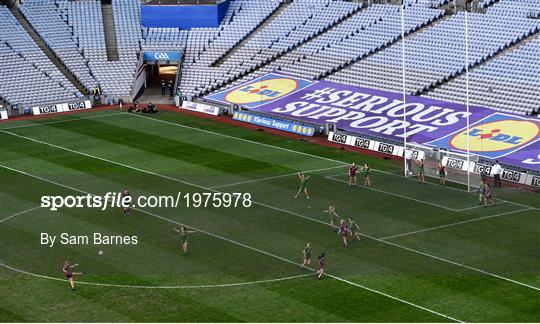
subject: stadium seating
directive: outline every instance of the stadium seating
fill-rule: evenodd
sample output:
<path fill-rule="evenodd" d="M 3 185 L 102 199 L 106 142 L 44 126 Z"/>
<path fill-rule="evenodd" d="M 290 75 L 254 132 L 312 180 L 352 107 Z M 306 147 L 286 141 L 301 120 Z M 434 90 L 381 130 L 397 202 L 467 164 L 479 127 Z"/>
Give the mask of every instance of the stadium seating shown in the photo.
<path fill-rule="evenodd" d="M 13 16 L 7 7 L 0 5 L 0 98 L 9 105 L 21 105 L 25 107 L 41 104 L 47 104 L 74 100 L 82 96 L 75 88 L 46 56 Z"/>
<path fill-rule="evenodd" d="M 133 64 L 138 61 L 138 55 L 141 49 L 140 45 L 142 37 L 142 32 L 140 24 L 140 0 L 112 0 L 113 9 L 113 13 L 115 24 L 115 32 L 117 40 L 117 44 L 120 60 L 131 62 Z"/>
<path fill-rule="evenodd" d="M 402 91 L 402 76 L 401 5 L 365 4 L 344 0 L 232 0 L 223 20 L 217 28 L 196 28 L 189 30 L 174 28 L 145 28 L 140 25 L 140 0 L 113 0 L 112 5 L 118 56 L 118 61 L 108 61 L 101 5 L 99 0 L 25 0 L 20 7 L 21 12 L 47 45 L 87 90 L 99 85 L 107 96 L 131 96 L 134 79 L 143 51 L 180 51 L 184 54 L 179 84 L 184 95 L 198 97 L 276 70 L 317 79 L 326 79 L 342 83 L 394 91 Z M 540 19 L 532 19 L 535 12 L 540 13 L 540 0 L 479 0 L 480 13 L 468 13 L 470 104 L 490 107 L 497 110 L 523 114 L 529 114 L 540 107 Z M 456 102 L 463 102 L 465 97 L 465 13 L 444 12 L 452 2 L 448 0 L 406 0 L 404 13 L 406 92 Z M 45 75 L 36 78 L 43 84 L 58 88 L 59 98 L 74 98 L 81 95 L 57 69 L 17 23 L 6 7 L 1 9 L 0 36 L 3 54 L 19 63 L 27 73 Z M 7 94 L 1 89 L 0 96 L 9 102 L 20 103 L 38 102 L 46 98 L 25 98 L 17 91 Z M 9 86 L 22 82 L 21 76 L 15 75 Z M 0 77 L 12 76 L 11 68 L 0 72 Z M 0 89 L 7 88 L 2 82 Z"/>
<path fill-rule="evenodd" d="M 88 62 L 82 55 L 80 51 L 77 47 L 77 39 L 73 36 L 67 23 L 67 16 L 56 10 L 55 0 L 44 0 L 42 1 L 26 1 L 20 8 L 21 12 L 31 24 L 34 29 L 38 32 L 44 41 L 77 79 L 79 80 L 88 91 L 97 86 L 98 83 L 92 75 L 88 66 Z"/>
<path fill-rule="evenodd" d="M 223 59 L 219 65 L 208 64 L 209 60 L 204 61 L 190 60 L 191 57 L 186 57 L 182 73 L 181 87 L 183 92 L 190 95 L 199 95 L 220 87 L 245 74 L 258 69 L 263 65 L 285 54 L 336 24 L 346 17 L 355 13 L 360 7 L 360 3 L 324 0 L 296 0 L 284 8 L 282 12 L 251 37 L 234 49 L 234 54 Z M 195 41 L 205 43 L 205 38 L 195 34 Z M 188 42 L 192 40 L 191 31 Z"/>
<path fill-rule="evenodd" d="M 470 104 L 484 106 L 497 110 L 526 115 L 532 111 L 540 108 L 540 34 L 526 41 L 519 47 L 505 52 L 498 57 L 470 71 L 469 82 L 469 92 Z M 502 16 L 520 20 L 524 19 L 531 10 L 540 9 L 540 0 L 527 0 L 523 1 L 503 2 L 486 10 L 489 14 Z M 431 97 L 456 102 L 465 102 L 464 92 L 466 79 L 463 75 L 427 94 Z"/>
<path fill-rule="evenodd" d="M 188 35 L 188 31 L 177 29 L 179 28 L 144 28 L 143 32 L 143 36 L 142 51 L 184 51 L 186 46 Z"/>
<path fill-rule="evenodd" d="M 105 37 L 103 25 L 103 20 L 100 1 L 90 0 L 84 0 L 72 1 L 60 0 L 67 2 L 67 14 L 69 25 L 73 27 L 74 34 L 79 40 L 79 44 L 84 56 L 89 62 L 89 66 L 93 74 L 99 83 L 104 95 L 117 96 L 128 96 L 132 94 L 132 88 L 134 77 L 138 62 L 137 53 L 133 39 L 128 36 L 117 37 L 118 50 L 120 59 L 117 61 L 108 61 L 106 51 Z M 113 12 L 116 17 L 122 17 L 122 19 L 117 19 L 118 23 L 116 34 L 118 35 L 118 30 L 131 30 L 129 23 L 131 18 L 136 19 L 135 7 L 129 4 L 128 0 L 124 0 L 127 2 L 121 5 L 122 1 L 117 1 L 113 2 Z M 136 32 L 135 36 L 140 35 Z"/>
<path fill-rule="evenodd" d="M 373 5 L 332 30 L 318 37 L 294 50 L 263 69 L 260 74 L 276 70 L 315 78 L 319 78 L 330 72 L 334 71 L 363 57 L 383 48 L 386 44 L 390 44 L 401 38 L 401 20 L 400 7 L 393 5 Z M 405 27 L 407 33 L 418 29 L 443 15 L 443 11 L 430 9 L 424 6 L 419 6 L 415 4 L 414 10 L 406 10 L 407 23 Z M 349 83 L 349 80 L 336 80 L 343 83 Z M 244 82 L 245 78 L 238 82 Z"/>
<path fill-rule="evenodd" d="M 475 77 L 478 84 L 473 90 L 475 98 L 484 98 L 474 103 L 505 110 L 518 111 L 523 114 L 530 113 L 533 109 L 538 108 L 537 91 L 530 91 L 538 88 L 540 82 L 538 56 L 533 54 L 534 50 L 538 53 L 538 42 L 532 42 L 530 46 L 505 53 L 505 49 L 529 36 L 539 32 L 540 22 L 532 19 L 527 19 L 524 13 L 526 9 L 522 8 L 521 12 L 503 10 L 508 2 L 502 2 L 489 8 L 485 14 L 469 14 L 469 63 L 471 67 L 471 78 Z M 464 76 L 438 89 L 437 85 L 465 73 L 465 41 L 456 41 L 464 38 L 464 12 L 453 15 L 417 34 L 407 38 L 405 43 L 406 71 L 406 92 L 412 94 L 428 92 L 428 96 L 452 101 L 463 102 L 464 96 Z M 401 73 L 402 45 L 399 41 L 394 45 L 333 75 L 328 79 L 357 85 L 394 91 L 401 91 L 403 82 Z M 523 78 L 522 69 L 528 69 L 529 78 L 526 82 L 537 85 L 530 88 L 525 85 L 516 91 L 509 80 L 519 80 Z M 524 64 L 523 68 L 515 68 L 511 65 L 506 65 L 505 73 L 493 72 L 497 68 L 487 68 L 492 65 L 508 64 L 513 60 L 506 56 L 517 57 L 513 62 L 520 60 Z M 527 93 L 521 100 L 519 109 L 515 109 L 516 101 L 512 105 L 509 100 L 511 93 Z M 487 80 L 496 79 L 495 73 L 506 80 L 506 86 L 491 84 Z M 496 93 L 505 89 L 506 102 Z M 507 24 L 509 16 L 513 16 L 511 25 Z M 482 64 L 491 58 L 487 65 Z M 487 90 L 496 89 L 494 93 Z"/>

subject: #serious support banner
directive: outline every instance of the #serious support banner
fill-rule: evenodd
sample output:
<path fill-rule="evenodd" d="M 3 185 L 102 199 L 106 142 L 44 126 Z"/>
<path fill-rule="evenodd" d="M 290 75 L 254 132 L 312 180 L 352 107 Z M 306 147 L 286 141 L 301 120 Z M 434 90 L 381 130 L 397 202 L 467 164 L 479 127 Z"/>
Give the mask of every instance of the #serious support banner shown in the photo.
<path fill-rule="evenodd" d="M 287 121 L 279 120 L 250 113 L 244 112 L 234 112 L 233 116 L 233 120 L 237 120 L 257 125 L 271 128 L 284 131 L 306 136 L 313 136 L 315 131 L 315 127 L 302 125 L 296 123 Z"/>
<path fill-rule="evenodd" d="M 456 152 L 466 153 L 468 141 L 471 154 L 494 160 L 498 159 L 502 163 L 540 171 L 540 119 L 497 112 L 487 108 L 476 106 L 470 106 L 468 117 L 465 105 L 435 100 L 423 97 L 407 96 L 405 104 L 402 99 L 402 94 L 323 81 L 309 80 L 281 73 L 270 73 L 263 76 L 226 90 L 207 96 L 206 99 L 224 104 L 236 104 L 254 111 L 323 126 L 328 123 L 333 123 L 340 129 L 354 133 L 384 138 L 401 143 L 407 135 L 407 142 L 447 149 Z M 467 132 L 467 116 L 471 122 Z"/>

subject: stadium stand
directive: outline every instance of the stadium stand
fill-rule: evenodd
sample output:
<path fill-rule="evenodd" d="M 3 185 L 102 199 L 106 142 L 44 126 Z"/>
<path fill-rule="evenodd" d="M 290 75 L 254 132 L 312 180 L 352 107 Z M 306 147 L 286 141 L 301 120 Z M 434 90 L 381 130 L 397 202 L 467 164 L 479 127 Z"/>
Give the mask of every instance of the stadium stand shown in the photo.
<path fill-rule="evenodd" d="M 106 96 L 131 97 L 135 73 L 140 64 L 142 51 L 182 51 L 183 63 L 177 82 L 184 95 L 198 97 L 276 70 L 316 79 L 326 79 L 342 83 L 394 91 L 402 91 L 402 76 L 401 5 L 365 4 L 343 0 L 232 0 L 220 27 L 183 30 L 176 28 L 142 28 L 140 22 L 140 0 L 112 0 L 113 31 L 104 29 L 104 19 L 101 2 L 97 0 L 25 0 L 19 10 L 54 54 L 87 91 L 99 85 Z M 479 0 L 480 13 L 469 13 L 469 37 L 470 103 L 521 114 L 529 114 L 540 108 L 540 19 L 533 19 L 536 12 L 540 13 L 540 0 Z M 406 0 L 404 13 L 406 92 L 456 102 L 464 102 L 466 61 L 464 38 L 465 13 L 449 13 L 450 0 Z M 3 52 L 20 64 L 27 65 L 32 74 L 43 74 L 42 82 L 53 84 L 48 89 L 58 88 L 58 98 L 75 98 L 82 95 L 58 70 L 18 24 L 7 8 L 3 7 L 0 36 Z M 49 98 L 25 98 L 16 91 L 7 94 L 3 90 L 0 94 L 8 102 L 26 104 L 39 102 Z M 110 62 L 107 57 L 106 33 L 113 33 L 118 59 Z M 23 82 L 18 75 L 9 86 Z"/>
<path fill-rule="evenodd" d="M 517 46 L 501 53 L 497 58 L 471 69 L 469 77 L 470 95 L 470 103 L 474 105 L 486 106 L 496 110 L 510 112 L 518 114 L 528 114 L 532 111 L 540 109 L 540 22 L 530 19 L 526 19 L 531 11 L 540 9 L 540 0 L 521 0 L 502 2 L 495 6 L 488 8 L 487 13 L 492 16 L 499 16 L 495 19 L 489 18 L 493 21 L 498 21 L 500 25 L 508 27 L 506 21 L 510 16 L 512 20 L 521 21 L 536 22 L 536 31 L 533 37 L 522 42 Z M 429 97 L 464 103 L 463 90 L 465 86 L 466 76 L 462 75 L 457 78 L 443 85 L 428 93 Z"/>
<path fill-rule="evenodd" d="M 259 74 L 263 74 L 275 70 L 316 78 L 320 78 L 345 67 L 364 57 L 369 55 L 401 39 L 401 18 L 400 7 L 393 5 L 379 5 L 375 4 L 326 33 L 299 47 L 263 69 Z M 407 23 L 405 27 L 407 33 L 415 31 L 443 16 L 443 11 L 431 9 L 424 6 L 415 5 L 414 10 L 406 10 L 406 17 Z M 343 83 L 350 83 L 350 79 L 346 77 L 342 79 L 335 78 L 336 81 Z M 238 82 L 244 82 L 245 78 Z"/>
<path fill-rule="evenodd" d="M 82 84 L 89 91 L 98 85 L 97 81 L 92 75 L 88 66 L 88 62 L 77 48 L 77 39 L 73 36 L 67 23 L 67 16 L 62 12 L 57 11 L 54 0 L 44 0 L 40 1 L 26 1 L 20 7 L 21 12 L 47 45 Z"/>
<path fill-rule="evenodd" d="M 103 26 L 103 20 L 100 1 L 90 0 L 83 0 L 73 1 L 59 0 L 62 2 L 67 2 L 67 14 L 69 25 L 73 27 L 74 34 L 79 40 L 79 46 L 83 52 L 84 57 L 89 60 L 89 66 L 93 74 L 102 89 L 104 95 L 109 96 L 130 96 L 132 93 L 132 86 L 138 62 L 136 48 L 130 46 L 134 42 L 127 37 L 118 37 L 119 43 L 119 61 L 108 61 L 107 56 L 104 31 Z M 137 16 L 135 9 L 127 2 L 123 4 L 118 0 L 113 3 L 113 11 L 117 17 L 122 17 L 117 25 L 117 30 L 129 30 L 130 17 L 134 20 Z M 130 48 L 135 51 L 130 53 Z"/>
<path fill-rule="evenodd" d="M 258 69 L 308 41 L 335 25 L 339 24 L 342 20 L 352 15 L 360 9 L 361 5 L 357 3 L 323 0 L 296 0 L 289 4 L 272 20 L 250 38 L 239 44 L 232 55 L 222 60 L 219 65 L 213 66 L 207 61 L 200 62 L 186 57 L 182 73 L 182 78 L 180 85 L 183 92 L 189 95 L 200 95 L 223 86 L 248 73 Z M 189 49 L 192 41 L 197 42 L 204 48 L 208 37 L 189 34 L 188 47 Z"/>
<path fill-rule="evenodd" d="M 175 28 L 143 28 L 143 42 L 141 47 L 143 51 L 184 51 L 187 43 L 188 31 Z"/>
<path fill-rule="evenodd" d="M 119 55 L 121 60 L 134 63 L 138 61 L 138 54 L 140 53 L 141 47 L 142 32 L 140 24 L 140 4 L 139 0 L 113 0 L 112 5 L 116 30 L 115 30 Z"/>
<path fill-rule="evenodd" d="M 465 43 L 456 40 L 465 38 L 463 29 L 465 14 L 461 12 L 413 36 L 406 39 L 405 46 L 406 91 L 411 94 L 416 94 L 450 78 L 454 77 L 465 70 Z M 511 45 L 538 31 L 538 22 L 524 18 L 515 18 L 513 25 L 508 25 L 504 17 L 492 14 L 469 14 L 469 61 L 471 65 L 478 65 L 503 51 Z M 402 44 L 400 42 L 339 72 L 329 79 L 343 82 L 346 78 L 352 84 L 368 87 L 380 88 L 393 91 L 401 91 L 402 87 L 401 65 L 402 55 Z M 456 97 L 463 97 L 462 91 L 455 93 Z"/>
<path fill-rule="evenodd" d="M 11 13 L 7 7 L 0 6 L 0 97 L 7 105 L 21 105 L 28 108 L 34 105 L 75 100 L 83 95 L 73 86 L 40 49 Z"/>

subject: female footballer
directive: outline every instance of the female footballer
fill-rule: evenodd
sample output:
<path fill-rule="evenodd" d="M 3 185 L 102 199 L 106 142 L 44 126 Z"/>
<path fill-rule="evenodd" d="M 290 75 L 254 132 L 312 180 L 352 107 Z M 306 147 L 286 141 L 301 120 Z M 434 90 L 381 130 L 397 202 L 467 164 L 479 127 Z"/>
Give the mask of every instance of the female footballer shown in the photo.
<path fill-rule="evenodd" d="M 306 246 L 303 250 L 303 262 L 300 268 L 301 270 L 302 268 L 303 271 L 304 267 L 309 267 L 311 263 L 312 250 L 311 246 L 312 245 L 308 242 Z"/>
<path fill-rule="evenodd" d="M 360 240 L 359 226 L 355 223 L 352 217 L 349 217 L 348 226 L 349 233 L 351 236 L 353 240 Z"/>
<path fill-rule="evenodd" d="M 490 188 L 489 184 L 485 183 L 484 192 L 484 206 L 487 206 L 488 202 L 490 204 L 493 204 L 492 193 L 491 186 Z"/>
<path fill-rule="evenodd" d="M 318 279 L 322 279 L 320 278 L 324 275 L 325 259 L 325 254 L 324 252 L 319 256 L 318 257 L 318 262 L 316 274 L 318 274 Z"/>
<path fill-rule="evenodd" d="M 424 178 L 425 170 L 425 166 L 424 159 L 421 159 L 417 161 L 418 165 L 418 175 L 419 183 L 425 183 L 425 176 Z"/>
<path fill-rule="evenodd" d="M 362 168 L 360 168 L 360 171 L 363 171 L 364 175 L 364 186 L 371 187 L 370 173 L 371 169 L 367 162 L 366 162 Z"/>
<path fill-rule="evenodd" d="M 440 161 L 437 168 L 438 177 L 439 175 L 440 184 L 444 186 L 445 185 L 446 171 L 445 167 Z"/>
<path fill-rule="evenodd" d="M 342 219 L 340 222 L 340 226 L 338 230 L 338 235 L 342 237 L 343 243 L 345 247 L 348 247 L 347 238 L 348 233 L 349 233 L 347 225 L 345 221 L 345 220 Z"/>
<path fill-rule="evenodd" d="M 127 205 L 123 206 L 123 211 L 124 215 L 130 215 L 131 210 L 130 209 L 131 200 L 131 196 L 127 188 L 124 188 L 121 195 L 122 199 L 122 203 L 123 202 L 127 203 Z"/>
<path fill-rule="evenodd" d="M 349 168 L 349 174 L 348 172 L 349 178 L 349 186 L 357 186 L 356 173 L 358 169 L 355 163 L 353 162 L 351 166 Z"/>
<path fill-rule="evenodd" d="M 180 229 L 174 228 L 175 231 L 180 234 L 181 240 L 181 246 L 185 254 L 189 253 L 188 252 L 188 244 L 187 235 L 191 233 L 196 233 L 196 231 L 189 231 L 185 226 L 181 226 Z"/>
<path fill-rule="evenodd" d="M 339 219 L 339 217 L 334 206 L 332 205 L 330 205 L 328 209 L 325 211 L 323 212 L 331 214 L 330 215 L 330 222 L 331 226 L 335 227 Z"/>
<path fill-rule="evenodd" d="M 66 277 L 69 280 L 71 287 L 72 290 L 75 290 L 75 278 L 80 275 L 82 275 L 85 273 L 81 272 L 72 272 L 72 269 L 78 266 L 78 264 L 73 264 L 73 265 L 68 261 L 66 260 L 63 265 L 62 271 L 63 271 Z"/>
<path fill-rule="evenodd" d="M 307 187 L 307 182 L 311 176 L 311 174 L 307 175 L 301 172 L 298 172 L 298 175 L 300 179 L 300 187 L 296 195 L 295 194 L 295 198 L 298 198 L 301 193 L 304 192 L 307 199 L 309 199 L 309 195 Z"/>
<path fill-rule="evenodd" d="M 486 188 L 487 185 L 484 179 L 482 179 L 482 181 L 478 189 L 477 188 L 477 192 L 479 195 L 479 204 L 483 204 L 482 203 L 484 199 Z"/>

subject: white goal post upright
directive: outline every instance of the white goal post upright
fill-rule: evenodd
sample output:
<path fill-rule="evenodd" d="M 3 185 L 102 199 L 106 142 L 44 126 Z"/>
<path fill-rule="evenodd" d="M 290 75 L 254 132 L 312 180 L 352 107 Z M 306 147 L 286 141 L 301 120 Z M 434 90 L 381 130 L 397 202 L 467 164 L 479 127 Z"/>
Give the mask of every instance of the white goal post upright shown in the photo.
<path fill-rule="evenodd" d="M 466 90 L 466 122 L 467 126 L 466 131 L 468 135 L 470 131 L 469 104 L 469 54 L 468 31 L 468 11 L 466 5 L 465 12 L 465 70 L 466 76 L 465 74 Z M 470 165 L 470 136 L 466 136 L 467 140 L 467 164 Z M 471 192 L 470 173 L 468 169 L 467 174 L 467 191 Z"/>
<path fill-rule="evenodd" d="M 404 126 L 407 123 L 406 118 L 406 76 L 405 61 L 406 63 L 405 56 L 405 30 L 404 23 L 405 15 L 404 17 L 405 5 L 405 0 L 402 0 L 401 11 L 401 21 L 402 55 L 402 82 L 403 118 Z M 408 177 L 409 173 L 406 153 L 406 149 L 404 152 L 404 176 Z M 407 148 L 407 126 L 404 127 L 403 146 L 405 148 Z"/>
<path fill-rule="evenodd" d="M 446 167 L 449 181 L 456 182 L 466 185 L 469 192 L 478 185 L 480 181 L 476 173 L 472 173 L 470 166 L 478 162 L 478 156 L 471 156 L 470 145 L 470 137 L 467 135 L 467 147 L 466 154 L 446 151 L 441 151 L 428 147 L 409 142 L 407 138 L 407 127 L 404 127 L 403 134 L 403 146 L 405 149 L 403 155 L 403 170 L 406 178 L 414 175 L 416 169 L 413 164 L 417 160 L 424 157 L 426 164 L 426 176 L 439 177 L 436 171 L 439 162 L 445 162 L 442 164 Z M 407 125 L 406 91 L 407 81 L 406 77 L 405 34 L 405 0 L 401 0 L 401 58 L 402 80 L 403 112 L 403 124 Z M 467 10 L 465 10 L 465 23 L 464 27 L 465 49 L 465 95 L 466 117 L 466 131 L 468 134 L 470 130 L 469 89 L 469 16 Z"/>

